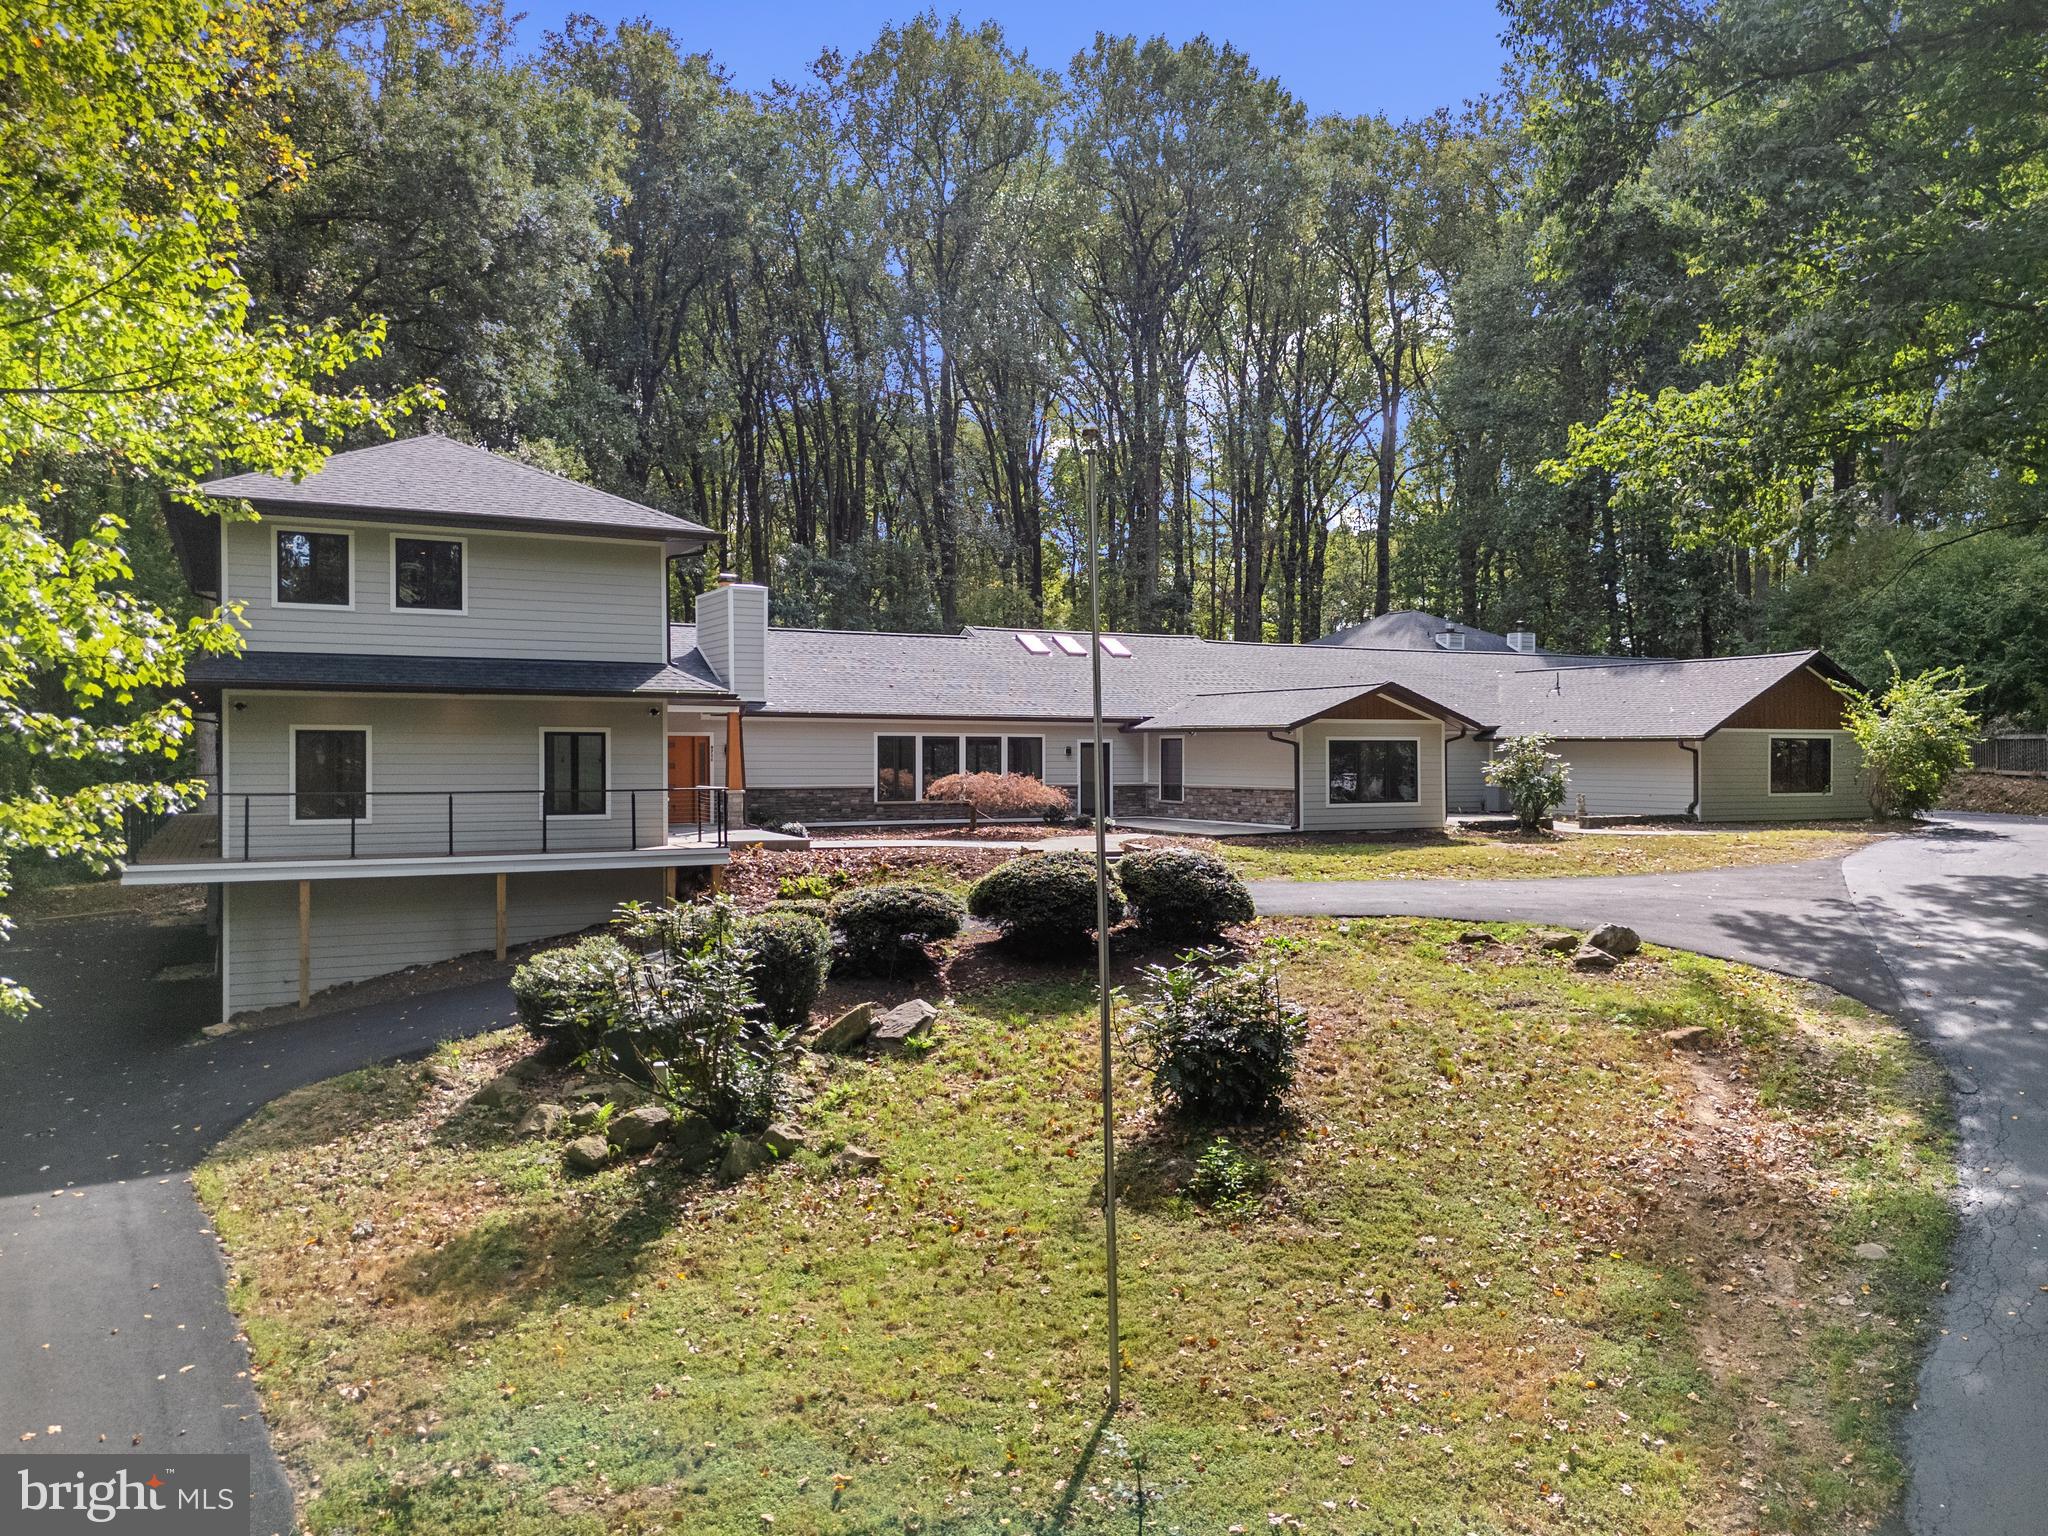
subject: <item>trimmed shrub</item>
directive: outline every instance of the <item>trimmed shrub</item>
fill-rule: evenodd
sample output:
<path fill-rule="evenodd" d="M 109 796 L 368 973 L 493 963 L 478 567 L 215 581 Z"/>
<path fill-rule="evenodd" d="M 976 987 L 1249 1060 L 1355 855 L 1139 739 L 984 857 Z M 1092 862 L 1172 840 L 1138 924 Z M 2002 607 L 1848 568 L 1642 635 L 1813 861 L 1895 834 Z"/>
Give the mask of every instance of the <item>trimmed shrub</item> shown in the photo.
<path fill-rule="evenodd" d="M 1235 1122 L 1264 1118 L 1277 1112 L 1293 1080 L 1297 1054 L 1306 1030 L 1306 1014 L 1280 996 L 1276 963 L 1270 958 L 1232 965 L 1220 950 L 1192 950 L 1176 964 L 1146 966 L 1147 998 L 1123 1009 L 1125 1052 L 1150 1075 L 1154 1097 L 1177 1116 L 1191 1120 Z"/>
<path fill-rule="evenodd" d="M 831 902 L 830 917 L 837 948 L 836 964 L 850 973 L 891 975 L 906 960 L 922 960 L 926 944 L 958 934 L 963 916 L 958 902 L 946 892 L 918 885 L 890 883 L 862 888 L 841 894 Z"/>
<path fill-rule="evenodd" d="M 537 953 L 518 966 L 510 980 L 521 1025 L 551 1049 L 573 1053 L 583 1052 L 618 1014 L 635 956 L 612 935 L 598 934 L 569 945 Z"/>
<path fill-rule="evenodd" d="M 1228 925 L 1249 921 L 1255 914 L 1247 887 L 1217 856 L 1187 848 L 1166 848 L 1128 853 L 1116 865 L 1117 880 L 1141 924 L 1153 937 L 1176 942 L 1196 942 L 1216 939 Z"/>
<path fill-rule="evenodd" d="M 927 800 L 966 804 L 972 830 L 984 819 L 999 821 L 1035 821 L 1053 824 L 1065 822 L 1071 814 L 1071 802 L 1066 792 L 1027 775 L 976 773 L 948 775 L 930 783 L 925 790 Z"/>
<path fill-rule="evenodd" d="M 810 1010 L 824 986 L 831 957 L 831 937 L 825 921 L 816 916 L 777 908 L 740 920 L 739 938 L 748 955 L 748 971 L 754 992 L 772 1022 L 787 1030 L 807 1024 Z"/>
<path fill-rule="evenodd" d="M 967 910 L 976 917 L 995 924 L 1008 942 L 1033 951 L 1052 952 L 1080 948 L 1095 928 L 1097 919 L 1096 869 L 1092 856 L 1076 852 L 1023 857 L 1002 865 L 981 878 L 970 890 Z M 1113 872 L 1108 883 L 1108 920 L 1112 925 L 1121 919 L 1125 907 Z"/>

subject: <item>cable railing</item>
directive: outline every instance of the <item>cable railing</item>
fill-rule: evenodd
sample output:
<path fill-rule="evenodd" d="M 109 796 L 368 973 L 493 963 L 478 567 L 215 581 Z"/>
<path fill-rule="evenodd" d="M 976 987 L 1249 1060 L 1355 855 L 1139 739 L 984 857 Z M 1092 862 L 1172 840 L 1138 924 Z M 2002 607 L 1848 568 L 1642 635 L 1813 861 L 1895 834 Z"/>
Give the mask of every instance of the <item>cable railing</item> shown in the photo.
<path fill-rule="evenodd" d="M 210 795 L 202 807 L 173 816 L 131 815 L 126 828 L 130 863 L 245 862 L 292 858 L 337 859 L 446 858 L 474 855 L 637 851 L 689 845 L 728 846 L 728 790 L 712 786 L 597 789 L 593 790 L 483 789 L 426 789 L 347 791 L 242 790 Z"/>

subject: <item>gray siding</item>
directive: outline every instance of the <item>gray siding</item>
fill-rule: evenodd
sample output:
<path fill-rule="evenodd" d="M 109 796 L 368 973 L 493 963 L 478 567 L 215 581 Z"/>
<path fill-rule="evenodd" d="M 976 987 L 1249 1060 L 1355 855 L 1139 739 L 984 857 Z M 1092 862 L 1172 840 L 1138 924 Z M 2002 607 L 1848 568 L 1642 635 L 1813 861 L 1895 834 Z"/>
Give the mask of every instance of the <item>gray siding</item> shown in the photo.
<path fill-rule="evenodd" d="M 311 899 L 311 980 L 314 991 L 494 947 L 495 877 L 474 875 L 314 882 Z M 227 1014 L 296 1001 L 298 985 L 298 883 L 293 881 L 225 885 L 224 1004 Z M 575 932 L 602 922 L 625 900 L 659 900 L 664 878 L 658 869 L 510 875 L 507 890 L 508 942 L 518 944 Z"/>
<path fill-rule="evenodd" d="M 325 653 L 394 654 L 570 660 L 661 660 L 667 651 L 664 551 L 644 541 L 609 540 L 306 521 L 280 517 L 222 524 L 225 598 L 242 602 L 248 649 Z M 353 541 L 352 607 L 346 609 L 276 605 L 274 555 L 278 530 L 297 528 L 349 532 Z M 465 539 L 465 613 L 398 609 L 393 605 L 393 537 L 408 533 Z"/>
<path fill-rule="evenodd" d="M 1335 720 L 1314 722 L 1303 728 L 1301 822 L 1304 830 L 1392 830 L 1442 827 L 1444 818 L 1443 729 L 1440 721 L 1419 719 L 1411 723 L 1375 720 Z M 1418 800 L 1414 803 L 1368 805 L 1328 804 L 1328 750 L 1332 739 L 1415 739 L 1418 744 Z"/>
<path fill-rule="evenodd" d="M 247 815 L 249 851 L 256 859 L 291 854 L 337 858 L 350 853 L 347 821 L 290 822 L 290 797 L 289 788 L 292 726 L 362 727 L 369 731 L 369 819 L 356 827 L 356 853 L 365 857 L 446 854 L 449 792 L 456 793 L 457 852 L 539 851 L 542 728 L 609 730 L 610 808 L 606 817 L 549 818 L 548 849 L 558 851 L 656 846 L 665 839 L 665 723 L 644 701 L 365 696 L 250 692 L 227 695 L 225 711 L 226 783 L 221 803 L 228 858 L 243 855 L 244 794 L 252 796 Z M 633 790 L 640 791 L 635 839 Z"/>
<path fill-rule="evenodd" d="M 769 615 L 769 595 L 766 588 L 749 584 L 736 584 L 699 595 L 696 601 L 698 648 L 723 683 L 744 701 L 759 702 L 766 699 L 766 649 Z"/>
<path fill-rule="evenodd" d="M 1446 808 L 1449 813 L 1462 814 L 1482 813 L 1490 807 L 1489 790 L 1482 771 L 1491 756 L 1491 744 L 1468 735 L 1446 742 Z"/>
<path fill-rule="evenodd" d="M 1590 817 L 1617 816 L 1684 817 L 1693 798 L 1693 764 L 1691 756 L 1675 741 L 1566 740 L 1554 744 L 1553 751 L 1566 758 L 1570 768 L 1563 814 L 1576 815 L 1579 797 L 1584 795 Z"/>
<path fill-rule="evenodd" d="M 1715 732 L 1701 745 L 1702 819 L 1727 821 L 1862 818 L 1870 816 L 1868 800 L 1861 783 L 1859 751 L 1846 731 L 1732 729 Z M 1774 795 L 1769 792 L 1769 741 L 1772 736 L 1818 736 L 1832 737 L 1832 792 L 1826 796 Z"/>

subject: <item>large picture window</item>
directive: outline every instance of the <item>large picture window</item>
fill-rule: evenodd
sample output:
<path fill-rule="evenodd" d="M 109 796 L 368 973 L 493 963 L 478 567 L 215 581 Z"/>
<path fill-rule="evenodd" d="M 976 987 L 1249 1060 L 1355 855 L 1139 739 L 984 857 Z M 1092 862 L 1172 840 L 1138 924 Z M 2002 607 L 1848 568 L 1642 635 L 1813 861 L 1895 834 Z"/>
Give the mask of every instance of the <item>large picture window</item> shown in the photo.
<path fill-rule="evenodd" d="M 600 816 L 607 814 L 607 737 L 602 731 L 545 731 L 542 737 L 544 811 L 549 817 Z"/>
<path fill-rule="evenodd" d="M 300 821 L 365 819 L 369 817 L 368 731 L 359 728 L 299 727 L 292 731 L 293 819 Z"/>
<path fill-rule="evenodd" d="M 883 803 L 913 803 L 918 797 L 916 758 L 917 737 L 908 735 L 886 735 L 877 737 L 876 799 Z"/>
<path fill-rule="evenodd" d="M 1043 739 L 1039 737 L 1012 736 L 1007 739 L 1007 773 L 1043 780 Z"/>
<path fill-rule="evenodd" d="M 280 530 L 276 536 L 276 574 L 275 601 L 282 605 L 330 606 L 347 607 L 351 605 L 351 536 L 344 532 L 322 532 L 303 530 Z"/>
<path fill-rule="evenodd" d="M 1159 800 L 1168 803 L 1184 802 L 1184 738 L 1164 737 L 1159 740 Z"/>
<path fill-rule="evenodd" d="M 1832 739 L 1824 737 L 1772 737 L 1770 745 L 1770 793 L 1777 795 L 1828 795 L 1831 791 Z"/>
<path fill-rule="evenodd" d="M 399 609 L 461 612 L 464 608 L 464 542 L 459 540 L 401 537 L 394 538 L 394 605 Z"/>
<path fill-rule="evenodd" d="M 961 742 L 958 736 L 927 736 L 922 738 L 922 782 L 927 788 L 937 780 L 960 772 Z"/>
<path fill-rule="evenodd" d="M 1003 739 L 999 737 L 970 737 L 965 738 L 965 772 L 975 774 L 1001 774 L 1003 770 Z"/>
<path fill-rule="evenodd" d="M 1332 805 L 1418 802 L 1419 743 L 1414 740 L 1367 740 L 1332 740 L 1328 746 L 1328 803 Z"/>

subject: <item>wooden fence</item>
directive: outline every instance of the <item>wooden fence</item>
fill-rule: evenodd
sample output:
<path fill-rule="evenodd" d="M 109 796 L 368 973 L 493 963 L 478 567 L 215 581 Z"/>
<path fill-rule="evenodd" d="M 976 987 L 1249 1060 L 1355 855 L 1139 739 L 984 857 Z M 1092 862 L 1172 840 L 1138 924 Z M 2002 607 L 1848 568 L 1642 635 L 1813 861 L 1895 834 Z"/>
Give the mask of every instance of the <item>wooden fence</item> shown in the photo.
<path fill-rule="evenodd" d="M 1973 766 L 1980 771 L 2023 773 L 2048 773 L 2048 733 L 2015 733 L 1989 737 L 1975 744 L 1972 749 Z"/>

